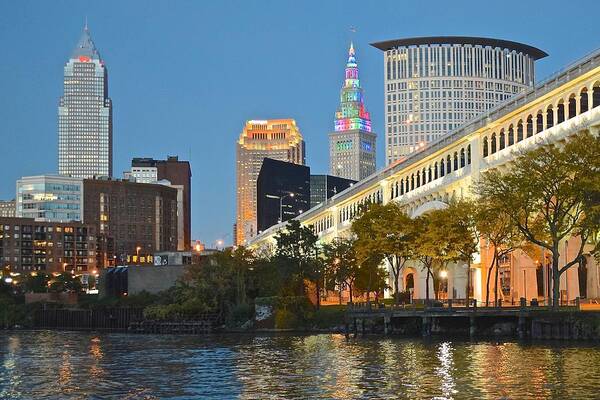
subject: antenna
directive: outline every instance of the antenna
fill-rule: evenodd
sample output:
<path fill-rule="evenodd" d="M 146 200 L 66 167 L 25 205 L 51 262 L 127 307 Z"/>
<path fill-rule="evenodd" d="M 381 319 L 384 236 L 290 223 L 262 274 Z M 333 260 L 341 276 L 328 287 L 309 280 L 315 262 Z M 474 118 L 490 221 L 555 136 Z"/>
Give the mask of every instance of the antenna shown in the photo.
<path fill-rule="evenodd" d="M 85 23 L 84 30 L 86 30 L 87 32 L 88 28 L 88 18 L 86 14 L 85 19 Z"/>

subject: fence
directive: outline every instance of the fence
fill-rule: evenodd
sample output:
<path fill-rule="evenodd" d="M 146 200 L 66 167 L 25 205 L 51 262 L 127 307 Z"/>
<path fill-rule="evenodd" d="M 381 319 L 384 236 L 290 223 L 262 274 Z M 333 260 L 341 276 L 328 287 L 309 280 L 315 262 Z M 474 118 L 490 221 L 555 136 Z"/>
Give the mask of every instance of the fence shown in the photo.
<path fill-rule="evenodd" d="M 107 308 L 103 309 L 84 310 L 82 309 L 47 309 L 37 310 L 34 315 L 34 327 L 45 329 L 84 330 L 127 331 L 132 322 L 143 320 L 143 310 L 140 308 Z"/>

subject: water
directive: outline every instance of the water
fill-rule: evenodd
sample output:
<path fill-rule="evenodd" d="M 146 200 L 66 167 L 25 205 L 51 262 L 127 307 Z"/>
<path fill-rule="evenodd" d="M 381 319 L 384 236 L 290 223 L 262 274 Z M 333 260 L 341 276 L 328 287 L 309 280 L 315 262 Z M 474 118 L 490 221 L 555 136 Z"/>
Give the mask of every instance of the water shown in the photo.
<path fill-rule="evenodd" d="M 408 339 L 373 336 L 347 340 L 341 335 L 283 336 L 223 335 L 202 337 L 107 334 L 38 331 L 0 333 L 0 399 L 186 399 L 190 398 L 213 399 L 368 399 L 372 398 L 425 399 L 534 399 L 600 399 L 600 346 L 590 344 L 538 343 L 530 344 Z"/>

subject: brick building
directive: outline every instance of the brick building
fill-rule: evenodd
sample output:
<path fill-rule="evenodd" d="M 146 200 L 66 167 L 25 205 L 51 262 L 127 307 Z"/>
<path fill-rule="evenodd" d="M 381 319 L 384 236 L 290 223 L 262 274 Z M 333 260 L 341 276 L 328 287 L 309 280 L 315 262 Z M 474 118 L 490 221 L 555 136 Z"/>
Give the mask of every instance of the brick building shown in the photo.
<path fill-rule="evenodd" d="M 136 263 L 157 251 L 177 251 L 177 189 L 166 185 L 156 184 L 137 183 L 124 180 L 104 179 L 85 179 L 84 184 L 84 221 L 96 227 L 98 238 L 98 266 L 105 267 L 130 261 Z"/>
<path fill-rule="evenodd" d="M 44 222 L 29 218 L 0 217 L 0 266 L 15 272 L 23 272 L 42 271 L 48 273 L 70 271 L 81 273 L 92 273 L 96 268 L 96 228 L 79 222 Z"/>

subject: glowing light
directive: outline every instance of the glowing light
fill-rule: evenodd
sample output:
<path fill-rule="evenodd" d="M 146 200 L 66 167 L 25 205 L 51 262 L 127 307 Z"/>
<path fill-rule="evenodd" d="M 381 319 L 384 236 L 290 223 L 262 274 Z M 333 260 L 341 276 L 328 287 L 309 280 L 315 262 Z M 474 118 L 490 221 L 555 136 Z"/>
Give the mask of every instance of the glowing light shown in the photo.
<path fill-rule="evenodd" d="M 335 115 L 334 128 L 336 132 L 350 130 L 360 130 L 372 132 L 370 114 L 365 108 L 364 104 L 363 91 L 360 85 L 358 69 L 353 44 L 351 44 L 349 51 L 345 74 L 344 84 L 341 90 L 340 99 L 340 105 Z"/>
<path fill-rule="evenodd" d="M 7 283 L 9 283 L 13 282 L 13 279 L 11 277 L 7 277 L 3 280 Z"/>
<path fill-rule="evenodd" d="M 79 62 L 90 62 L 90 57 L 84 56 L 79 56 L 78 59 Z"/>
<path fill-rule="evenodd" d="M 444 279 L 447 278 L 448 274 L 446 270 L 442 270 L 441 272 L 440 270 L 440 277 Z"/>

